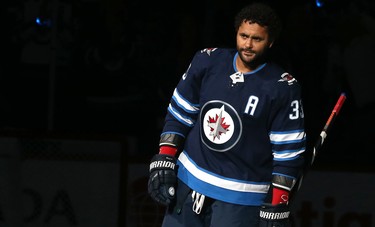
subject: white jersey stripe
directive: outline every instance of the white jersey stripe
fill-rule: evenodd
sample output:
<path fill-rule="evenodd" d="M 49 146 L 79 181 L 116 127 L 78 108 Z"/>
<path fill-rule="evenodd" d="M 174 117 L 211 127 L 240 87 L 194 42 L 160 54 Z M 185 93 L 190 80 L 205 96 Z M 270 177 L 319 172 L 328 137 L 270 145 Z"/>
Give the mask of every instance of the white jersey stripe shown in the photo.
<path fill-rule="evenodd" d="M 274 143 L 284 142 L 293 141 L 303 140 L 305 137 L 306 136 L 304 131 L 293 131 L 295 132 L 281 133 L 271 132 L 270 136 L 270 140 Z"/>
<path fill-rule="evenodd" d="M 202 170 L 197 167 L 195 163 L 194 163 L 188 158 L 184 152 L 182 152 L 179 157 L 179 160 L 190 173 L 194 176 L 200 180 L 213 185 L 219 187 L 235 191 L 244 192 L 267 193 L 269 188 L 269 184 L 263 183 L 256 184 L 248 182 L 246 183 L 237 181 L 234 179 L 225 178 L 216 176 L 211 173 Z"/>
<path fill-rule="evenodd" d="M 170 103 L 168 109 L 173 116 L 181 122 L 182 122 L 187 125 L 191 127 L 193 126 L 195 122 L 192 120 L 185 117 L 184 117 L 180 114 L 173 108 L 171 104 Z"/>
<path fill-rule="evenodd" d="M 303 150 L 299 150 L 294 152 L 275 152 L 273 153 L 274 157 L 274 160 L 281 161 L 285 161 L 295 158 L 299 155 L 303 153 L 305 150 L 306 149 L 301 149 Z"/>
<path fill-rule="evenodd" d="M 199 108 L 198 108 L 193 105 L 192 105 L 189 103 L 183 98 L 181 96 L 178 92 L 176 88 L 173 93 L 173 97 L 171 98 L 175 99 L 176 103 L 187 112 L 193 113 L 197 113 L 199 110 Z"/>

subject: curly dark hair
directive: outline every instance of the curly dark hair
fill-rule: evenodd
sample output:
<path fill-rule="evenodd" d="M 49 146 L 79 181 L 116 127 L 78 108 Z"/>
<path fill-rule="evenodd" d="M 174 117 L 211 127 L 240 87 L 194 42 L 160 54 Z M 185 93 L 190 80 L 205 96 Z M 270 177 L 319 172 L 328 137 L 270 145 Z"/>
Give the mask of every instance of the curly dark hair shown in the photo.
<path fill-rule="evenodd" d="M 248 5 L 241 9 L 235 17 L 234 23 L 235 31 L 237 32 L 239 28 L 243 21 L 247 21 L 251 23 L 256 23 L 262 26 L 267 27 L 268 32 L 272 40 L 276 40 L 279 36 L 281 32 L 282 27 L 280 19 L 275 10 L 265 3 L 256 2 Z"/>

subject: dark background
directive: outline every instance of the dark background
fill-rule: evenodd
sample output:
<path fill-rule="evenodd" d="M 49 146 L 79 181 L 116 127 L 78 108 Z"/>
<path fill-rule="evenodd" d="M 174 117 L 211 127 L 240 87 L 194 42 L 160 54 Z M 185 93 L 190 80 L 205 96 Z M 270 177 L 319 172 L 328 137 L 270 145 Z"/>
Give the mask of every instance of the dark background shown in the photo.
<path fill-rule="evenodd" d="M 2 2 L 0 24 L 0 138 L 17 137 L 16 143 L 21 149 L 19 159 L 26 164 L 41 159 L 45 166 L 36 169 L 44 173 L 55 169 L 48 166 L 48 160 L 68 160 L 62 172 L 68 176 L 77 174 L 70 168 L 82 162 L 82 167 L 76 171 L 95 183 L 96 175 L 85 176 L 86 166 L 95 163 L 102 165 L 108 161 L 121 164 L 120 177 L 114 176 L 105 179 L 120 181 L 118 199 L 119 223 L 122 227 L 128 216 L 143 214 L 141 220 L 155 220 L 143 215 L 155 215 L 155 207 L 146 193 L 147 166 L 152 155 L 157 152 L 160 132 L 173 89 L 188 66 L 193 55 L 198 50 L 209 47 L 236 47 L 233 20 L 236 12 L 250 1 L 208 0 L 173 1 L 101 0 L 15 0 Z M 295 77 L 302 86 L 309 153 L 312 149 L 338 98 L 343 91 L 347 94 L 347 99 L 331 129 L 313 168 L 337 171 L 373 172 L 372 156 L 375 150 L 374 134 L 375 122 L 375 70 L 373 63 L 375 56 L 375 8 L 373 0 L 267 0 L 278 12 L 282 20 L 284 29 L 281 37 L 273 47 L 272 57 Z M 72 139 L 80 141 L 114 141 L 124 146 L 120 156 L 111 156 L 111 152 L 92 153 L 92 147 L 78 145 L 66 153 L 54 150 L 55 138 L 67 143 Z M 102 193 L 103 189 L 114 185 L 105 185 L 101 188 L 89 188 L 89 192 Z M 131 182 L 133 172 L 140 173 L 143 177 Z M 141 201 L 150 201 L 144 210 L 138 210 Z M 41 187 L 37 180 L 30 185 L 20 185 L 24 187 Z M 13 161 L 12 155 L 2 157 L 5 163 Z M 51 176 L 50 182 L 60 182 L 59 176 Z M 142 164 L 132 172 L 128 165 L 136 166 Z M 70 185 L 63 185 L 65 189 L 75 188 Z M 41 196 L 46 196 L 45 190 L 40 190 Z M 77 204 L 76 208 L 82 208 L 86 204 Z M 19 185 L 20 180 L 16 177 L 13 181 Z M 160 221 L 162 216 L 160 212 L 156 218 Z M 74 196 L 78 190 L 68 194 Z M 5 150 L 12 146 L 4 145 Z M 142 197 L 131 197 L 135 194 Z"/>
<path fill-rule="evenodd" d="M 85 1 L 81 0 L 27 1 L 3 1 L 1 9 L 0 116 L 0 130 L 3 135 L 65 135 L 125 138 L 131 136 L 138 143 L 136 152 L 128 157 L 146 161 L 157 151 L 157 144 L 167 106 L 174 87 L 188 65 L 195 51 L 208 47 L 235 47 L 233 20 L 235 13 L 249 1 L 186 1 L 180 2 L 101 0 Z M 327 138 L 318 164 L 330 166 L 334 165 L 353 170 L 370 167 L 369 155 L 374 152 L 374 105 L 375 95 L 372 89 L 375 76 L 371 63 L 375 56 L 374 31 L 374 2 L 369 0 L 352 1 L 348 0 L 268 1 L 280 14 L 284 27 L 282 36 L 276 43 L 273 54 L 275 60 L 287 69 L 303 86 L 306 125 L 309 147 L 314 144 L 340 94 L 346 92 L 347 100 Z"/>

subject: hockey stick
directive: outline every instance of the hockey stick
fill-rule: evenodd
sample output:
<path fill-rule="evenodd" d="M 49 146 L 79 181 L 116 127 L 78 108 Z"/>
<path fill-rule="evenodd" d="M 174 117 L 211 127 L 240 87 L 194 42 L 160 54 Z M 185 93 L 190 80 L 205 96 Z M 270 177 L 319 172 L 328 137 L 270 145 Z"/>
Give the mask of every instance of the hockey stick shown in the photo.
<path fill-rule="evenodd" d="M 336 103 L 333 109 L 320 134 L 320 135 L 313 148 L 313 152 L 311 161 L 309 165 L 305 170 L 304 172 L 298 180 L 299 181 L 297 189 L 298 191 L 301 186 L 302 182 L 304 176 L 308 170 L 313 164 L 316 156 L 321 149 L 324 142 L 327 136 L 328 132 L 332 127 L 333 123 L 334 122 L 346 99 L 346 94 L 342 92 Z"/>
<path fill-rule="evenodd" d="M 320 136 L 317 141 L 313 149 L 312 159 L 310 163 L 310 165 L 311 167 L 313 163 L 318 152 L 320 151 L 323 144 L 327 136 L 328 131 L 331 129 L 332 125 L 338 114 L 346 99 L 346 97 L 345 93 L 341 93 L 341 94 L 336 103 L 327 121 L 324 126 L 323 130 L 321 131 Z"/>

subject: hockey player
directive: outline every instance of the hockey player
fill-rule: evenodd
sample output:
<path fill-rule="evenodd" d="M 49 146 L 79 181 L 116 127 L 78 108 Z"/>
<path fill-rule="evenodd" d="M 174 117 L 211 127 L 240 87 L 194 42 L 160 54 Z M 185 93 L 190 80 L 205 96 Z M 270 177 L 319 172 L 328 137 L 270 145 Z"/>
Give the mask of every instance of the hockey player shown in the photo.
<path fill-rule="evenodd" d="M 280 21 L 274 10 L 265 4 L 254 3 L 242 9 L 235 17 L 236 41 L 236 49 L 209 48 L 197 52 L 175 89 L 169 105 L 160 139 L 160 151 L 151 159 L 148 191 L 151 197 L 159 203 L 168 206 L 163 222 L 163 227 L 221 227 L 290 226 L 288 205 L 290 193 L 302 171 L 304 163 L 303 154 L 305 150 L 306 138 L 304 127 L 304 117 L 301 96 L 301 88 L 296 79 L 283 69 L 268 59 L 268 52 L 281 31 Z"/>

